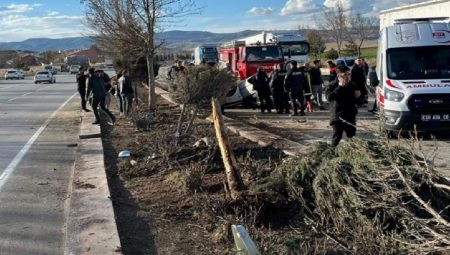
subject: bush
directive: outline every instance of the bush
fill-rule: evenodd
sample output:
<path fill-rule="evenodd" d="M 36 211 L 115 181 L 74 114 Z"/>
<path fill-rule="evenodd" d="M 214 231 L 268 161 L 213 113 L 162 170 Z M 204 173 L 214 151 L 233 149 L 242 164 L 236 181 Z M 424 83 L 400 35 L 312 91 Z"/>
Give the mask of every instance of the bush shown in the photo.
<path fill-rule="evenodd" d="M 211 97 L 215 97 L 220 100 L 224 98 L 231 88 L 236 85 L 235 78 L 228 75 L 224 69 L 220 70 L 216 67 L 205 66 L 190 66 L 185 68 L 182 72 L 177 74 L 172 82 L 170 89 L 176 101 L 181 104 L 187 104 L 203 106 L 205 102 L 209 106 Z"/>
<path fill-rule="evenodd" d="M 202 179 L 205 173 L 205 166 L 198 164 L 193 163 L 180 171 L 177 171 L 170 174 L 166 180 L 168 182 L 178 188 L 181 193 L 186 193 L 200 191 L 202 184 Z"/>
<path fill-rule="evenodd" d="M 333 60 L 339 57 L 338 52 L 333 48 L 331 48 L 331 49 L 323 53 L 323 58 L 327 59 L 331 59 Z"/>

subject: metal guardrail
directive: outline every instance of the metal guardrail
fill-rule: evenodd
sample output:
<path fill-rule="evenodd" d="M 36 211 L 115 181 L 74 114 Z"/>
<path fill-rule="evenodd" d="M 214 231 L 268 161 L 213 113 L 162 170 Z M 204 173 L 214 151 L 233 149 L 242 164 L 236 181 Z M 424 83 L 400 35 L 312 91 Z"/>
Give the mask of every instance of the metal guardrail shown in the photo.
<path fill-rule="evenodd" d="M 261 255 L 253 241 L 251 239 L 246 229 L 241 225 L 232 225 L 231 227 L 236 247 L 237 250 L 236 255 Z"/>

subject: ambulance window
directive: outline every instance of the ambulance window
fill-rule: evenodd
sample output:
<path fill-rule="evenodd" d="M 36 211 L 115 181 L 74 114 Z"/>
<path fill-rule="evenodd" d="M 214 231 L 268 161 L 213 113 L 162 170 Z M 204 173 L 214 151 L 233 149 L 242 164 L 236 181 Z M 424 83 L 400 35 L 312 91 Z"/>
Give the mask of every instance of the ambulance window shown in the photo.
<path fill-rule="evenodd" d="M 450 46 L 444 45 L 440 46 L 414 47 L 389 49 L 386 54 L 387 76 L 391 79 L 401 80 L 418 79 L 450 79 Z"/>

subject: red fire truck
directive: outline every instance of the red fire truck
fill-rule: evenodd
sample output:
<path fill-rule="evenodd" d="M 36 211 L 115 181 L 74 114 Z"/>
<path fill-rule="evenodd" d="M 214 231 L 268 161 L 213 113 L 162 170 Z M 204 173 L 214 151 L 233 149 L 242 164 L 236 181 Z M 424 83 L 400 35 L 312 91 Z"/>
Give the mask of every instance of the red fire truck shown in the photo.
<path fill-rule="evenodd" d="M 230 63 L 233 71 L 238 74 L 239 78 L 243 80 L 255 74 L 258 67 L 265 69 L 268 73 L 272 71 L 275 63 L 283 64 L 284 60 L 282 50 L 280 46 L 276 44 L 246 44 L 246 39 L 237 40 L 221 44 L 219 53 L 220 55 L 220 62 L 223 64 Z"/>

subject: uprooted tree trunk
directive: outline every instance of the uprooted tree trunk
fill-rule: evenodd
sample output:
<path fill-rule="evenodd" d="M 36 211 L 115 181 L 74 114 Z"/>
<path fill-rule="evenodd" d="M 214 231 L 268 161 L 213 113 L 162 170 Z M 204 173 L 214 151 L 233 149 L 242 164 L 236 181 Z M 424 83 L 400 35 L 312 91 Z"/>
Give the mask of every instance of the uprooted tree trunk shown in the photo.
<path fill-rule="evenodd" d="M 220 105 L 217 98 L 212 97 L 212 112 L 215 130 L 216 138 L 219 145 L 224 164 L 227 180 L 228 186 L 230 193 L 232 199 L 237 199 L 239 192 L 243 186 L 242 178 L 238 169 L 235 157 L 228 140 L 228 138 L 223 122 Z"/>

